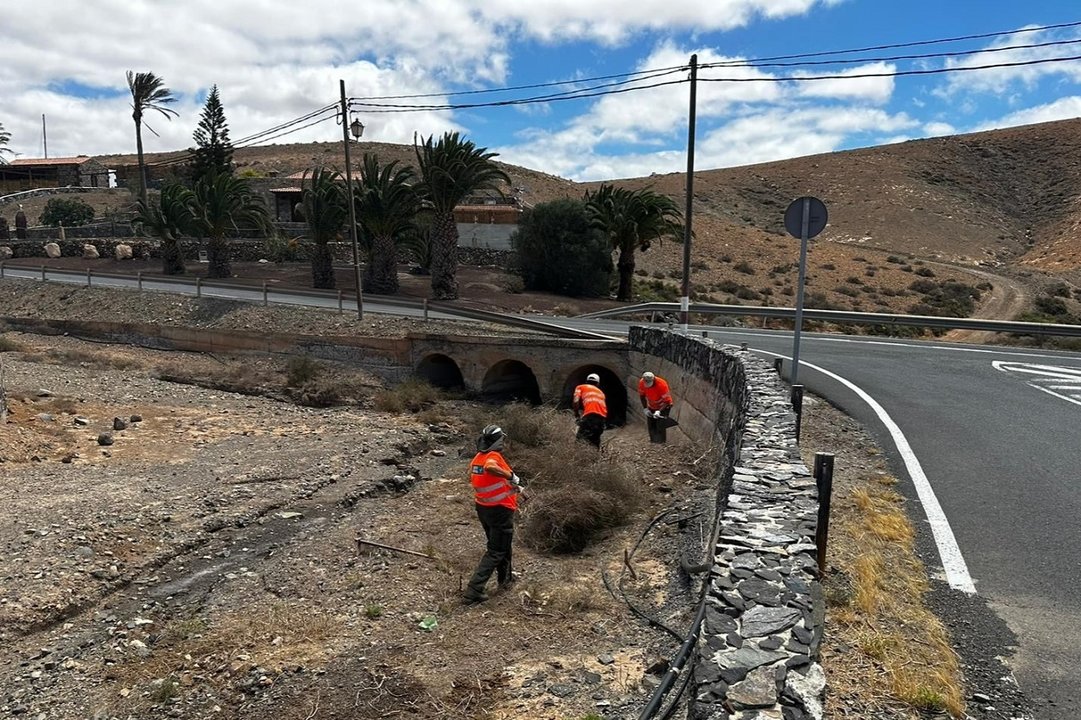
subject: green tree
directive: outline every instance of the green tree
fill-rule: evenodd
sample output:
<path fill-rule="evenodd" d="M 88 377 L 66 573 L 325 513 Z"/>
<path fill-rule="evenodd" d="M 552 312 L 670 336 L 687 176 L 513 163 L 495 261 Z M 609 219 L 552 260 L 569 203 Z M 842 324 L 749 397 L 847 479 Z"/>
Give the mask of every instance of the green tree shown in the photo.
<path fill-rule="evenodd" d="M 84 200 L 77 198 L 54 197 L 47 201 L 40 217 L 40 224 L 55 227 L 62 225 L 68 227 L 84 225 L 92 221 L 95 215 L 94 208 Z"/>
<path fill-rule="evenodd" d="M 9 147 L 7 147 L 10 141 L 10 134 L 4 128 L 2 123 L 0 123 L 0 165 L 6 162 L 3 156 L 6 154 L 13 154 Z"/>
<path fill-rule="evenodd" d="M 606 183 L 593 192 L 587 191 L 584 198 L 594 226 L 603 232 L 608 239 L 612 249 L 618 252 L 617 268 L 619 280 L 617 298 L 621 300 L 630 300 L 632 296 L 633 278 L 635 266 L 635 251 L 647 251 L 654 240 L 659 240 L 668 236 L 679 237 L 683 231 L 682 214 L 675 201 L 648 188 L 633 190 L 618 188 Z"/>
<path fill-rule="evenodd" d="M 193 135 L 196 145 L 192 162 L 192 177 L 194 182 L 210 174 L 232 174 L 233 147 L 229 139 L 229 132 L 223 108 L 220 99 L 218 88 L 213 85 L 206 99 L 201 119 Z"/>
<path fill-rule="evenodd" d="M 609 241 L 600 230 L 593 226 L 583 200 L 561 199 L 539 204 L 525 211 L 511 240 L 516 253 L 516 270 L 522 277 L 527 290 L 545 290 L 574 297 L 607 295 L 610 286 L 613 269 Z"/>
<path fill-rule="evenodd" d="M 458 288 L 456 279 L 458 231 L 453 214 L 454 208 L 469 195 L 482 190 L 501 190 L 501 186 L 510 182 L 509 176 L 492 160 L 497 154 L 487 152 L 487 148 L 479 148 L 455 133 L 447 132 L 437 142 L 432 135 L 415 147 L 421 179 L 417 189 L 426 208 L 432 215 L 431 234 L 432 249 L 431 282 L 433 297 L 442 300 L 458 298 Z"/>
<path fill-rule="evenodd" d="M 190 189 L 179 183 L 170 183 L 163 188 L 156 202 L 147 202 L 139 199 L 133 224 L 152 236 L 160 239 L 163 273 L 167 275 L 185 274 L 186 270 L 180 240 L 181 235 L 190 233 L 194 219 L 194 194 Z"/>
<path fill-rule="evenodd" d="M 398 291 L 397 264 L 397 251 L 399 241 L 417 229 L 415 222 L 420 203 L 413 184 L 417 174 L 411 167 L 398 167 L 397 160 L 381 167 L 377 155 L 365 153 L 361 173 L 354 194 L 357 222 L 368 245 L 370 260 L 365 277 L 365 290 L 378 294 L 393 294 Z"/>
<path fill-rule="evenodd" d="M 165 87 L 163 79 L 150 72 L 133 73 L 130 69 L 127 73 L 127 81 L 132 98 L 133 118 L 136 130 L 137 151 L 139 178 L 139 198 L 145 202 L 147 197 L 147 180 L 142 137 L 143 115 L 146 110 L 155 110 L 168 119 L 179 114 L 165 105 L 176 101 L 169 88 Z"/>
<path fill-rule="evenodd" d="M 340 172 L 317 166 L 310 175 L 305 174 L 305 183 L 301 203 L 301 210 L 308 227 L 308 237 L 314 245 L 311 259 L 313 287 L 327 289 L 335 288 L 333 264 L 329 243 L 337 238 L 348 223 L 348 199 Z"/>
<path fill-rule="evenodd" d="M 227 175 L 213 175 L 202 178 L 194 185 L 192 206 L 193 216 L 192 225 L 193 233 L 208 240 L 208 278 L 226 278 L 232 276 L 229 248 L 226 237 L 229 232 L 236 234 L 242 229 L 255 229 L 268 234 L 271 228 L 270 216 L 262 200 L 250 187 L 247 181 Z"/>

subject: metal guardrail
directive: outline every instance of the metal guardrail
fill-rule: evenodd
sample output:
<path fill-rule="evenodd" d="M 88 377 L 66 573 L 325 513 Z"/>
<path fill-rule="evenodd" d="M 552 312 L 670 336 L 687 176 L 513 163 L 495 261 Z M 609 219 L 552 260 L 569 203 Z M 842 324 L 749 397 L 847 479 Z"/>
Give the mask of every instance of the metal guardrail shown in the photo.
<path fill-rule="evenodd" d="M 45 265 L 33 266 L 13 265 L 0 260 L 0 279 L 5 278 L 5 269 L 34 274 L 34 279 L 49 281 L 48 274 L 72 278 L 66 282 L 85 281 L 86 286 L 92 287 L 93 278 L 119 280 L 132 283 L 141 291 L 146 283 L 166 284 L 191 289 L 192 294 L 201 297 L 204 287 L 262 294 L 262 304 L 268 305 L 274 296 L 296 296 L 324 299 L 330 304 L 336 301 L 339 312 L 344 312 L 346 303 L 355 303 L 355 294 L 339 290 L 334 292 L 303 288 L 273 288 L 265 281 L 260 285 L 233 283 L 217 280 L 203 280 L 200 276 L 193 279 L 158 275 L 145 277 L 141 271 L 135 275 L 86 271 L 75 271 L 49 267 Z M 430 311 L 456 318 L 481 321 L 568 338 L 604 341 L 618 341 L 618 339 L 603 334 L 561 326 L 554 323 L 501 313 L 453 306 L 448 304 L 390 296 L 365 294 L 365 303 L 369 303 L 421 311 L 426 321 Z"/>
<path fill-rule="evenodd" d="M 1081 325 L 992 320 L 988 319 L 855 312 L 851 311 L 811 309 L 804 308 L 803 313 L 804 319 L 853 324 L 961 329 L 1023 334 L 1081 337 Z M 789 308 L 696 303 L 690 303 L 689 313 L 732 316 L 774 318 L 795 320 L 795 308 Z M 681 312 L 679 303 L 651 302 L 584 314 L 576 317 L 583 318 L 604 318 L 654 312 Z"/>

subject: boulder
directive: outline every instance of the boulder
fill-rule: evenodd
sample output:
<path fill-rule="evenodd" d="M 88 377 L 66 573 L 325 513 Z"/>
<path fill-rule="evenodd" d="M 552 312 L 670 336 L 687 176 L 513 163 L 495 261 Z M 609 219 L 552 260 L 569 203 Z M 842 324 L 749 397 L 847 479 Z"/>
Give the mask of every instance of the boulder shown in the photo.
<path fill-rule="evenodd" d="M 127 244 L 118 244 L 115 248 L 115 256 L 117 260 L 127 260 L 132 259 L 133 255 L 132 247 Z"/>
<path fill-rule="evenodd" d="M 45 253 L 48 258 L 57 258 L 61 257 L 61 252 L 59 244 L 54 242 L 49 243 L 45 244 L 44 249 Z"/>
<path fill-rule="evenodd" d="M 96 259 L 100 257 L 99 252 L 95 245 L 91 244 L 85 244 L 83 247 L 83 258 L 90 259 Z"/>
<path fill-rule="evenodd" d="M 14 254 L 12 248 L 5 246 L 0 246 L 0 261 L 5 260 L 11 259 Z"/>

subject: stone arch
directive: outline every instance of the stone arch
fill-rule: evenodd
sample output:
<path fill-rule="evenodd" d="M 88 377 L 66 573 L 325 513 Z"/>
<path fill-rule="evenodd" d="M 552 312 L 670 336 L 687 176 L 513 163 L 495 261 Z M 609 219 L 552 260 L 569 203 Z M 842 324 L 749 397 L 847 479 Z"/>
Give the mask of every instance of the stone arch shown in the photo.
<path fill-rule="evenodd" d="M 542 402 L 539 385 L 533 370 L 523 362 L 511 359 L 505 359 L 493 365 L 484 376 L 481 388 L 482 395 L 488 400 L 503 402 L 527 402 L 533 405 L 538 405 Z"/>
<path fill-rule="evenodd" d="M 570 373 L 565 382 L 560 400 L 560 406 L 570 408 L 575 387 L 580 384 L 584 383 L 588 374 L 595 373 L 600 376 L 600 386 L 605 395 L 608 412 L 608 425 L 621 426 L 627 422 L 628 398 L 626 387 L 618 374 L 610 369 L 600 365 L 589 364 L 578 367 Z"/>
<path fill-rule="evenodd" d="M 434 353 L 422 358 L 416 369 L 416 374 L 435 387 L 446 389 L 462 388 L 465 384 L 463 375 L 456 361 L 444 354 Z"/>

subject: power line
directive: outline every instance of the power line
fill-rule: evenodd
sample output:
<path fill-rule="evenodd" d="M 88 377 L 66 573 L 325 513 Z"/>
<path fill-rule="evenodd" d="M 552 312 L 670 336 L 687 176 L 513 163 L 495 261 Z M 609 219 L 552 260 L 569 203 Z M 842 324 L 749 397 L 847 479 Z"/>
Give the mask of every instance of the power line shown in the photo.
<path fill-rule="evenodd" d="M 861 58 L 845 58 L 833 60 L 824 60 L 801 62 L 762 62 L 755 60 L 735 60 L 701 64 L 698 69 L 729 68 L 796 67 L 849 64 L 862 64 L 876 62 L 891 62 L 907 60 L 941 59 L 982 54 L 1080 44 L 1081 38 L 1069 40 L 1052 41 L 1040 43 L 1006 46 L 982 49 L 924 54 L 898 55 Z"/>
<path fill-rule="evenodd" d="M 944 74 L 958 72 L 1018 67 L 1081 60 L 1081 55 L 1064 57 L 1036 59 L 1023 61 L 1007 62 L 973 66 L 959 66 L 928 69 L 901 70 L 852 74 L 842 74 L 794 76 L 728 78 L 698 78 L 703 82 L 728 82 L 732 83 L 755 82 L 802 82 L 822 80 L 844 80 L 870 78 Z"/>

